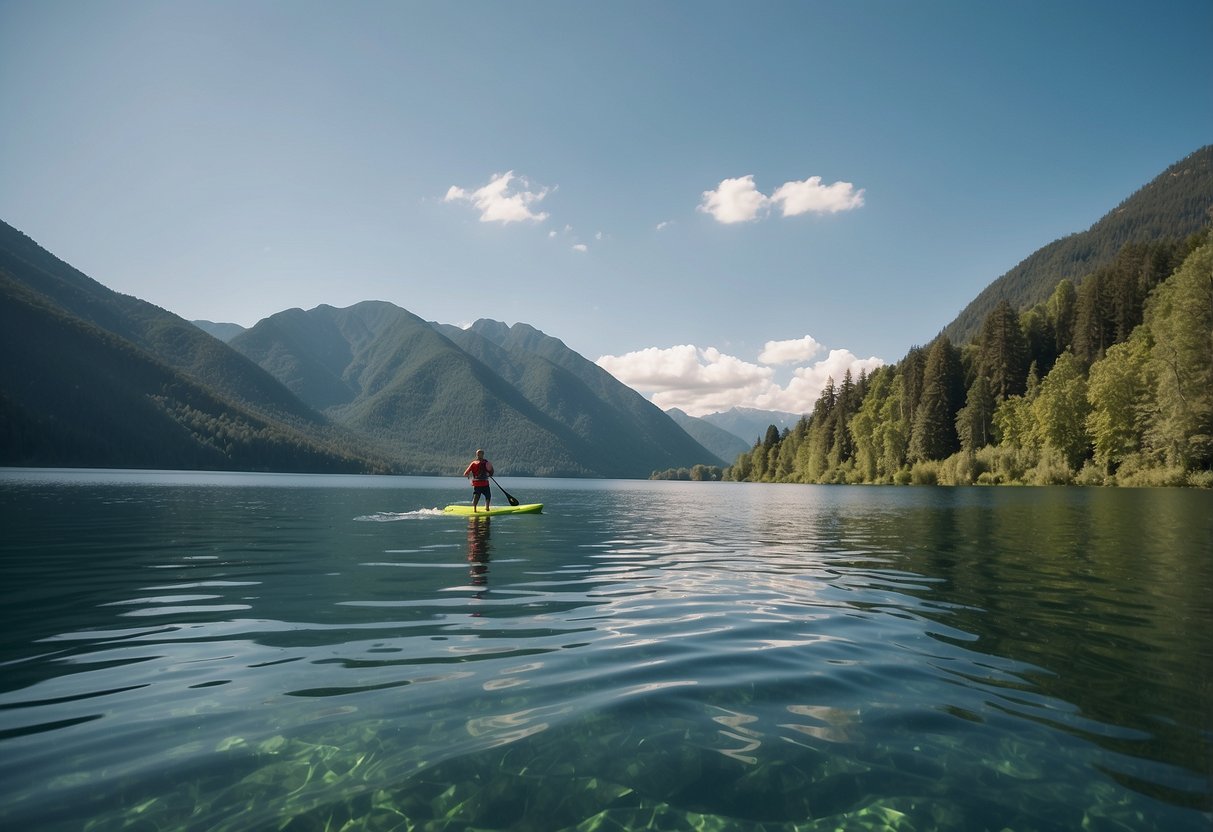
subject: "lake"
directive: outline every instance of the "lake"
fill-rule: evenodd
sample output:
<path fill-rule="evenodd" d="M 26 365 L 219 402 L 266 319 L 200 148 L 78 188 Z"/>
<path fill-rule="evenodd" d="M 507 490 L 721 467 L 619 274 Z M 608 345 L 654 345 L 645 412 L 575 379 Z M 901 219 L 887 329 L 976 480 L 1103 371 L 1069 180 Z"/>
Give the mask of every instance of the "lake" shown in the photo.
<path fill-rule="evenodd" d="M 546 504 L 542 514 L 471 520 L 442 516 L 439 507 L 471 497 L 460 478 L 0 470 L 3 645 L 0 691 L 0 828 L 16 830 L 917 830 L 1209 830 L 1213 817 L 1213 492 L 1159 489 L 857 487 L 714 483 L 501 479 L 517 499 Z"/>

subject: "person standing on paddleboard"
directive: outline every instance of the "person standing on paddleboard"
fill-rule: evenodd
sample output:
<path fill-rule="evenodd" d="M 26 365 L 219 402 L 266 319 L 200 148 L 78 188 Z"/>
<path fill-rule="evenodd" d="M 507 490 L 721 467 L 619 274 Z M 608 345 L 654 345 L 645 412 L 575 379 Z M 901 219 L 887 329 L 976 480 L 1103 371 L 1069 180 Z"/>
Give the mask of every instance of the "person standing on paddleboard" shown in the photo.
<path fill-rule="evenodd" d="M 483 449 L 477 449 L 476 457 L 465 469 L 463 476 L 470 477 L 473 489 L 473 512 L 477 511 L 478 504 L 482 495 L 485 500 L 486 512 L 490 510 L 491 498 L 489 483 L 489 478 L 494 472 L 492 464 L 485 458 Z"/>

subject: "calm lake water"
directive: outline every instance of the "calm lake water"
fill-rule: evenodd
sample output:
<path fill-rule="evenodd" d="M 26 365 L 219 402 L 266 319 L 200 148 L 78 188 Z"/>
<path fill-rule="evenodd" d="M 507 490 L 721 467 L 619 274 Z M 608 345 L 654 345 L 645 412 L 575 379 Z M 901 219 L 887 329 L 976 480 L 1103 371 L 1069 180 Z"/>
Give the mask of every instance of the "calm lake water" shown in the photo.
<path fill-rule="evenodd" d="M 469 496 L 460 479 L 0 470 L 3 645 L 0 681 L 0 828 L 16 830 L 992 830 L 1208 830 L 1213 820 L 1213 493 L 1187 490 L 858 487 L 503 479 L 516 498 L 546 504 L 543 513 L 472 521 L 442 516 L 437 507 Z"/>

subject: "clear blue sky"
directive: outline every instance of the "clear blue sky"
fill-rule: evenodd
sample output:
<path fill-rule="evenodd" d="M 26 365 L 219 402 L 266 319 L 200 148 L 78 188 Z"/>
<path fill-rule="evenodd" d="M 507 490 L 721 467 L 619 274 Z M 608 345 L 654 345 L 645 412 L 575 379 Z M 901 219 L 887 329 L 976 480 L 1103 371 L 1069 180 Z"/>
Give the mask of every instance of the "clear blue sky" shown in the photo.
<path fill-rule="evenodd" d="M 429 320 L 463 325 L 481 317 L 532 324 L 607 367 L 661 404 L 700 413 L 742 404 L 793 410 L 808 408 L 826 374 L 901 358 L 909 347 L 929 341 L 978 291 L 1043 244 L 1088 226 L 1156 174 L 1213 139 L 1213 2 L 697 2 L 99 2 L 0 0 L 0 217 L 106 285 L 188 317 L 251 324 L 283 308 L 389 300 Z"/>

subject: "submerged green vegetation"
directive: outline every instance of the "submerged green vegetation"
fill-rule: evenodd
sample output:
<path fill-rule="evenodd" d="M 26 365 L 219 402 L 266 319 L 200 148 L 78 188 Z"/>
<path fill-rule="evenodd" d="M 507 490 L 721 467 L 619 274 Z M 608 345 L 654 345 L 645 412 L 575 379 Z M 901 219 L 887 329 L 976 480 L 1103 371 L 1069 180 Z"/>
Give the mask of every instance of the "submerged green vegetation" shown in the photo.
<path fill-rule="evenodd" d="M 792 429 L 769 428 L 764 438 L 723 472 L 726 479 L 765 482 L 944 484 L 1057 484 L 1213 487 L 1213 237 L 1208 229 L 1188 239 L 1124 245 L 1115 260 L 1077 282 L 1061 279 L 1046 302 L 1017 311 L 1004 299 L 986 316 L 976 340 L 958 347 L 943 333 L 926 347 L 914 347 L 901 361 L 854 380 L 848 372 L 840 384 L 831 379 L 813 410 Z"/>

